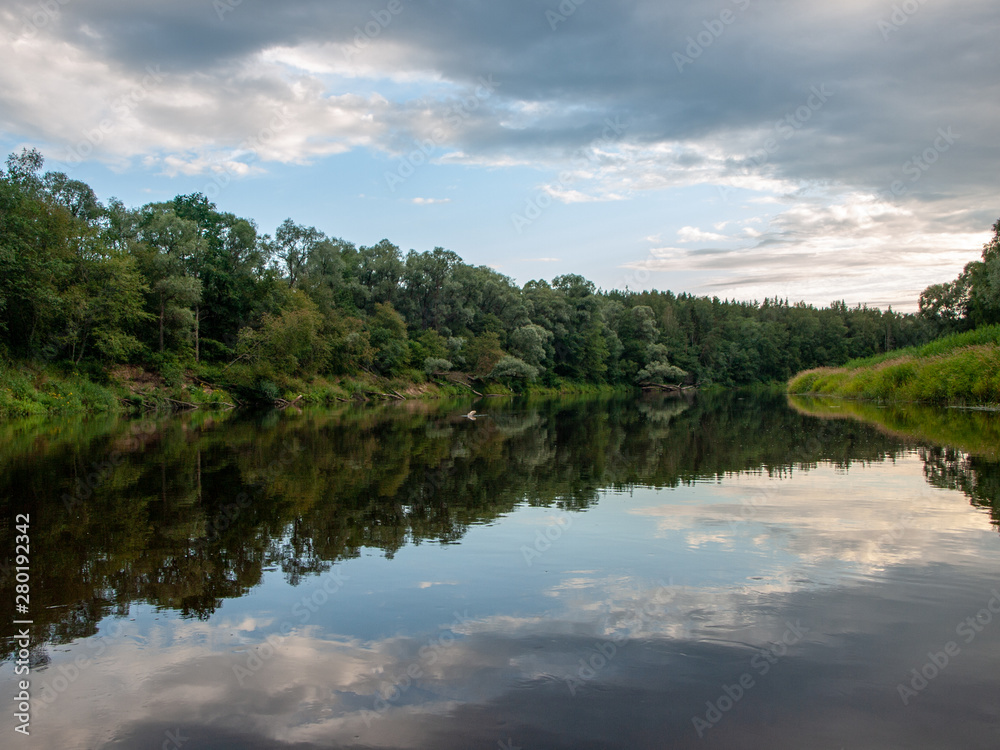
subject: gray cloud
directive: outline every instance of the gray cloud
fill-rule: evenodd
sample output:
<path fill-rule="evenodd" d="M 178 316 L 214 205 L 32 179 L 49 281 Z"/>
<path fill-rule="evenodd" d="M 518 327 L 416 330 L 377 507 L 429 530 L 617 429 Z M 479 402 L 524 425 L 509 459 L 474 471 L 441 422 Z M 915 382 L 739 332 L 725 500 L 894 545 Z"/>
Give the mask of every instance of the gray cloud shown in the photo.
<path fill-rule="evenodd" d="M 401 9 L 354 57 L 364 59 L 390 43 L 401 48 L 396 62 L 413 70 L 431 71 L 459 87 L 474 85 L 479 76 L 490 72 L 503 82 L 496 118 L 466 132 L 465 150 L 525 150 L 555 156 L 586 145 L 605 118 L 624 113 L 634 120 L 628 138 L 642 145 L 678 140 L 717 139 L 737 147 L 736 133 L 769 128 L 804 104 L 813 86 L 826 85 L 835 95 L 768 159 L 766 167 L 793 179 L 837 180 L 878 190 L 901 178 L 902 164 L 932 143 L 938 128 L 953 127 L 962 143 L 915 187 L 953 195 L 965 192 L 962 185 L 990 185 L 998 152 L 991 139 L 1000 120 L 1000 84 L 995 75 L 1000 54 L 994 42 L 1000 23 L 1000 12 L 991 0 L 925 4 L 885 40 L 877 22 L 890 18 L 891 4 L 853 2 L 830 8 L 778 0 L 736 0 L 713 7 L 639 0 L 613 4 L 585 3 L 552 30 L 545 14 L 559 4 L 534 2 L 484 3 L 401 1 Z M 388 17 L 385 2 L 324 2 L 295 0 L 276 5 L 257 0 L 245 0 L 221 16 L 207 0 L 143 6 L 112 0 L 67 3 L 42 33 L 88 51 L 122 71 L 139 70 L 154 62 L 177 75 L 197 75 L 208 92 L 265 48 L 350 43 L 376 13 Z M 504 127 L 500 113 L 512 104 L 541 106 L 517 128 Z M 14 7 L 13 17 L 29 18 L 36 5 L 22 2 Z M 680 72 L 674 55 L 698 51 Z M 253 81 L 242 80 L 234 96 L 254 87 Z M 729 26 L 717 20 L 724 9 L 733 15 Z"/>
<path fill-rule="evenodd" d="M 166 81 L 120 123 L 94 156 L 111 160 L 143 159 L 167 171 L 209 171 L 240 157 L 238 148 L 278 111 L 288 111 L 291 125 L 258 154 L 263 161 L 301 162 L 358 147 L 401 155 L 418 139 L 434 139 L 440 160 L 494 166 L 529 164 L 570 172 L 568 180 L 541 186 L 562 201 L 619 199 L 639 191 L 696 184 L 742 186 L 796 202 L 803 191 L 817 190 L 835 202 L 853 194 L 880 194 L 884 203 L 936 221 L 936 233 L 982 232 L 996 217 L 997 127 L 1000 123 L 1000 45 L 1000 12 L 994 0 L 918 3 L 896 12 L 892 3 L 861 0 L 819 5 L 780 0 L 730 0 L 711 6 L 654 0 L 581 4 L 570 15 L 552 17 L 559 3 L 522 0 L 502 3 L 414 0 L 352 2 L 197 0 L 139 6 L 119 0 L 69 1 L 42 25 L 29 26 L 41 5 L 18 1 L 0 13 L 16 39 L 3 51 L 20 65 L 0 76 L 0 127 L 15 138 L 30 137 L 58 148 L 75 143 L 151 65 L 161 65 Z M 884 226 L 884 216 L 869 221 L 848 215 L 813 217 L 813 230 L 856 234 Z M 498 88 L 455 117 L 485 76 L 492 76 Z M 773 228 L 759 242 L 799 242 L 793 227 Z M 628 123 L 614 138 L 601 140 L 609 122 Z"/>

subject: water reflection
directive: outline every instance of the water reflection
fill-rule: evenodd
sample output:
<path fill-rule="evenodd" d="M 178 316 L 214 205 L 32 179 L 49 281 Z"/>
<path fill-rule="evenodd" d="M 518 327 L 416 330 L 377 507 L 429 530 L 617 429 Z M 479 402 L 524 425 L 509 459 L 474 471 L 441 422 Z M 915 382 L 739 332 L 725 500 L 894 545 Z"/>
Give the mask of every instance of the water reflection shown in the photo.
<path fill-rule="evenodd" d="M 997 720 L 988 702 L 1000 662 L 1000 627 L 985 630 L 917 706 L 902 706 L 895 685 L 954 634 L 956 623 L 988 604 L 1000 548 L 985 508 L 997 523 L 997 465 L 990 460 L 852 420 L 825 420 L 788 408 L 780 395 L 741 398 L 723 394 L 686 400 L 557 400 L 476 405 L 484 418 L 467 420 L 468 403 L 435 407 L 413 404 L 276 415 L 192 415 L 150 423 L 90 422 L 45 432 L 8 430 L 2 454 L 5 503 L 33 515 L 35 625 L 40 747 L 159 747 L 176 727 L 186 747 L 650 747 L 940 747 L 945 728 L 961 716 L 960 747 L 993 747 Z M 746 675 L 753 683 L 726 712 L 717 702 Z M 61 690 L 56 680 L 82 656 L 87 662 Z"/>

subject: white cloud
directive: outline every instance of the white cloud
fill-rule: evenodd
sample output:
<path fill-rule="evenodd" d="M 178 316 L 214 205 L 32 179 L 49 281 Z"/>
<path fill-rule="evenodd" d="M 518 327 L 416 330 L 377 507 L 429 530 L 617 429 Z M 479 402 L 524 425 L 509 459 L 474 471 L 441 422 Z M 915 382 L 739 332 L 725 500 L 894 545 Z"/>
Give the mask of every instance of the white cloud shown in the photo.
<path fill-rule="evenodd" d="M 823 304 L 842 298 L 851 304 L 890 305 L 899 310 L 914 310 L 920 293 L 928 284 L 954 277 L 988 238 L 988 232 L 970 233 L 941 226 L 934 217 L 919 214 L 919 206 L 886 204 L 872 196 L 858 193 L 836 194 L 825 193 L 810 197 L 801 197 L 779 214 L 761 220 L 762 229 L 744 228 L 747 239 L 737 247 L 701 248 L 666 247 L 654 248 L 646 259 L 625 263 L 624 268 L 673 273 L 692 272 L 699 274 L 701 292 L 722 297 L 754 299 L 777 296 Z M 695 235 L 687 227 L 679 232 L 681 239 Z"/>
<path fill-rule="evenodd" d="M 678 238 L 680 242 L 690 243 L 691 242 L 715 242 L 724 241 L 728 239 L 725 235 L 703 231 L 693 226 L 684 226 L 678 232 Z"/>

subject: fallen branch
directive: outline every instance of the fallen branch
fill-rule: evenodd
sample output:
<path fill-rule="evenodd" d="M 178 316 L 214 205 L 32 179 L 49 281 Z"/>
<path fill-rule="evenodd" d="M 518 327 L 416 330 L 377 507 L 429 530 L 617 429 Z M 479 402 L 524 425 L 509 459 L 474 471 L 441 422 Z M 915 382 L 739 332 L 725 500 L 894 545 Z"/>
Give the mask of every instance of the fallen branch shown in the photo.
<path fill-rule="evenodd" d="M 681 392 L 683 388 L 676 385 L 669 385 L 657 383 L 648 383 L 642 386 L 643 390 L 658 390 L 671 393 L 676 392 Z"/>
<path fill-rule="evenodd" d="M 482 397 L 484 395 L 475 390 L 472 386 L 457 380 L 455 381 L 451 381 L 469 388 L 475 395 Z"/>
<path fill-rule="evenodd" d="M 366 393 L 373 395 L 379 396 L 386 399 L 406 400 L 401 397 L 397 395 L 394 396 L 387 393 L 375 391 L 366 391 Z"/>
<path fill-rule="evenodd" d="M 168 397 L 164 397 L 166 401 L 191 410 L 196 410 L 200 407 L 195 404 L 187 402 L 179 401 Z"/>

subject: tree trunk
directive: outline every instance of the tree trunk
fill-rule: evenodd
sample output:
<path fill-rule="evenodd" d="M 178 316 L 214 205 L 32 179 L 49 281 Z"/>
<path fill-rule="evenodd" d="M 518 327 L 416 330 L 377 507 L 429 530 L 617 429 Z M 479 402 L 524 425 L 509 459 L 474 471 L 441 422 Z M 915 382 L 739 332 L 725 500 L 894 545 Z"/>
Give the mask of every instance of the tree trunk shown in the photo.
<path fill-rule="evenodd" d="M 196 363 L 200 362 L 200 341 L 199 337 L 200 329 L 200 306 L 196 306 L 195 311 L 194 323 L 195 345 L 195 357 Z"/>
<path fill-rule="evenodd" d="M 164 334 L 165 312 L 165 300 L 161 294 L 160 314 L 159 321 L 159 350 L 161 354 L 164 350 Z"/>

